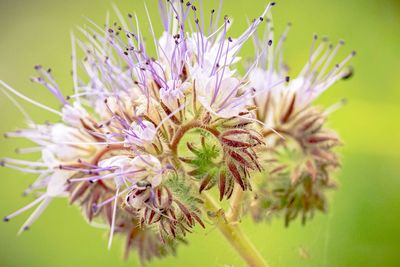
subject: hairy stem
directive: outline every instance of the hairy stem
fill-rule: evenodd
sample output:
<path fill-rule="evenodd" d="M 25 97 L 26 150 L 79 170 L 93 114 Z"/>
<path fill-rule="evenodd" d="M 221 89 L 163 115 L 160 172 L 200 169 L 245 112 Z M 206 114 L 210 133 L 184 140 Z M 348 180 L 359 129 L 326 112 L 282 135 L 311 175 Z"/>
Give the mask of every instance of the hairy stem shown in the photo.
<path fill-rule="evenodd" d="M 175 134 L 170 145 L 171 150 L 173 154 L 177 154 L 177 152 L 178 146 L 180 141 L 187 131 L 188 131 L 193 128 L 200 127 L 202 122 L 195 120 L 192 121 L 180 127 Z"/>
<path fill-rule="evenodd" d="M 204 197 L 204 204 L 205 210 L 211 219 L 215 222 L 216 226 L 236 251 L 250 267 L 266 267 L 268 266 L 260 254 L 248 238 L 242 231 L 237 222 L 240 215 L 240 211 L 244 193 L 240 188 L 236 189 L 232 197 L 231 209 L 226 217 L 223 211 L 212 197 L 208 193 L 204 192 L 202 194 Z M 205 126 L 200 120 L 194 120 L 181 126 L 174 136 L 170 144 L 170 148 L 175 158 L 176 164 L 179 165 L 179 161 L 177 155 L 179 142 L 188 131 L 194 128 L 201 128 L 209 132 L 218 138 L 220 134 L 218 130 Z"/>
<path fill-rule="evenodd" d="M 231 197 L 231 201 L 230 203 L 231 207 L 226 216 L 228 222 L 233 223 L 235 223 L 239 221 L 240 219 L 241 211 L 244 195 L 244 191 L 239 187 L 235 187 L 234 191 Z"/>
<path fill-rule="evenodd" d="M 96 154 L 94 158 L 92 160 L 92 164 L 97 165 L 101 159 L 104 155 L 111 151 L 122 150 L 127 149 L 129 148 L 125 148 L 122 144 L 110 144 L 112 145 L 108 145 Z"/>
<path fill-rule="evenodd" d="M 248 266 L 255 267 L 266 267 L 268 266 L 260 254 L 248 238 L 242 231 L 237 223 L 232 223 L 227 221 L 224 214 L 222 210 L 211 196 L 203 192 L 204 200 L 204 204 L 208 214 L 213 220 L 215 222 L 216 226 L 236 251 L 242 258 L 246 262 Z"/>
<path fill-rule="evenodd" d="M 185 134 L 185 133 L 194 128 L 200 128 L 206 130 L 218 138 L 219 134 L 218 130 L 205 126 L 201 121 L 197 120 L 192 120 L 192 121 L 186 124 L 181 126 L 176 132 L 170 144 L 170 148 L 173 154 L 177 154 L 177 151 L 179 143 L 182 138 Z"/>

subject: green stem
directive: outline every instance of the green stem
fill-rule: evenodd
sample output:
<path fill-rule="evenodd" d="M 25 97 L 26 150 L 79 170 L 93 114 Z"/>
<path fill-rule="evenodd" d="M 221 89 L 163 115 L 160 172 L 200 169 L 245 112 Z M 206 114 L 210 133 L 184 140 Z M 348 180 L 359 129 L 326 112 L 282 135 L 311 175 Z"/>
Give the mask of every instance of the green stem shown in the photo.
<path fill-rule="evenodd" d="M 232 202 L 232 209 L 229 211 L 228 216 L 230 221 L 228 221 L 223 211 L 212 197 L 207 192 L 203 192 L 204 200 L 204 205 L 208 215 L 212 218 L 220 232 L 224 235 L 227 240 L 246 263 L 251 267 L 267 267 L 267 264 L 248 238 L 242 231 L 237 220 L 240 213 L 240 209 L 243 198 L 243 191 L 239 190 L 235 190 Z M 216 129 L 205 126 L 200 120 L 194 120 L 181 126 L 174 136 L 170 144 L 170 148 L 176 165 L 179 166 L 180 164 L 178 157 L 178 145 L 185 133 L 191 129 L 196 128 L 201 128 L 206 130 L 218 138 L 219 133 Z"/>
<path fill-rule="evenodd" d="M 244 196 L 244 191 L 239 187 L 235 187 L 234 191 L 231 197 L 230 208 L 226 215 L 228 222 L 232 223 L 236 223 L 241 220 L 240 219 L 242 207 Z"/>
<path fill-rule="evenodd" d="M 212 216 L 216 225 L 216 226 L 223 235 L 241 257 L 246 262 L 248 266 L 255 267 L 267 267 L 267 264 L 251 242 L 245 234 L 240 228 L 238 223 L 231 223 L 227 221 L 224 214 L 222 210 L 211 196 L 203 192 L 204 198 L 205 203 L 204 204 L 206 209 L 211 218 Z"/>

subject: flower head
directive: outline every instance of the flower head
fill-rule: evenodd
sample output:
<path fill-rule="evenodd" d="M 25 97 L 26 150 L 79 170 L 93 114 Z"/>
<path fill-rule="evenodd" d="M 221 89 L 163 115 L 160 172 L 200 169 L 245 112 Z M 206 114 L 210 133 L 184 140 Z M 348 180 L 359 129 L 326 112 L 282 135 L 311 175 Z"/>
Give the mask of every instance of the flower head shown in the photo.
<path fill-rule="evenodd" d="M 39 198 L 5 218 L 5 222 L 38 204 L 37 208 L 21 229 L 29 228 L 54 197 L 68 197 L 70 202 L 79 205 L 88 222 L 105 224 L 109 229 L 109 248 L 115 234 L 126 235 L 126 251 L 136 249 L 139 253 L 142 263 L 175 252 L 176 246 L 197 224 L 205 228 L 204 197 L 207 190 L 218 187 L 220 200 L 229 199 L 235 191 L 253 191 L 258 197 L 249 210 L 258 217 L 272 210 L 285 210 L 290 221 L 301 209 L 306 213 L 325 204 L 321 190 L 331 185 L 328 172 L 339 165 L 336 155 L 331 149 L 340 143 L 337 136 L 324 128 L 325 114 L 311 107 L 312 101 L 336 81 L 349 75 L 343 68 L 353 54 L 329 71 L 328 67 L 337 50 L 324 42 L 316 48 L 315 38 L 309 60 L 302 72 L 290 82 L 279 56 L 286 33 L 277 44 L 274 52 L 269 15 L 273 3 L 268 4 L 258 18 L 253 20 L 240 36 L 230 37 L 231 19 L 226 15 L 220 24 L 220 11 L 211 10 L 208 26 L 202 12 L 191 2 L 159 0 L 163 31 L 160 38 L 156 38 L 150 19 L 150 29 L 154 39 L 155 53 L 150 53 L 136 16 L 129 14 L 126 19 L 117 11 L 120 21 L 102 28 L 94 24 L 80 29 L 85 38 L 78 43 L 72 34 L 72 50 L 74 93 L 65 98 L 50 71 L 40 66 L 35 67 L 39 77 L 31 79 L 47 88 L 61 103 L 61 112 L 23 95 L 0 80 L 5 93 L 15 102 L 14 95 L 59 116 L 62 122 L 42 124 L 29 123 L 28 129 L 7 133 L 6 137 L 22 137 L 35 143 L 36 147 L 17 150 L 28 153 L 42 153 L 42 158 L 36 162 L 8 158 L 1 161 L 1 165 L 30 173 L 36 173 L 40 176 L 26 192 L 39 191 Z M 253 36 L 256 44 L 256 59 L 245 75 L 240 74 L 237 67 L 242 46 Z M 290 165 L 283 158 L 288 148 L 299 155 Z M 266 40 L 258 41 L 257 30 L 267 21 Z M 77 59 L 76 42 L 86 55 L 81 62 Z M 293 188 L 308 187 L 305 194 L 293 194 Z M 271 192 L 277 188 L 286 193 L 276 198 Z M 262 173 L 262 182 L 252 179 L 255 173 Z M 260 200 L 268 200 L 271 205 L 267 207 L 259 204 Z M 284 186 L 273 182 L 277 178 Z M 296 203 L 294 209 L 290 203 Z"/>

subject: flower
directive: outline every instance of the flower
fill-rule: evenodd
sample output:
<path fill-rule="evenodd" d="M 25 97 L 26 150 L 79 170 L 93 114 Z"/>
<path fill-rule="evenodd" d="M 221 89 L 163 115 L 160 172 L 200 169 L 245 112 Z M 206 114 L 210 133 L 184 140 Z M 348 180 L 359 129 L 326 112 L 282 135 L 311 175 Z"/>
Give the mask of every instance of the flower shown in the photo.
<path fill-rule="evenodd" d="M 39 66 L 34 67 L 39 76 L 31 80 L 42 85 L 62 104 L 60 112 L 28 97 L 0 80 L 1 89 L 22 112 L 29 122 L 27 129 L 7 133 L 6 137 L 24 138 L 35 143 L 35 147 L 17 149 L 21 153 L 41 153 L 41 159 L 36 161 L 8 158 L 2 160 L 0 165 L 40 176 L 24 193 L 38 192 L 39 197 L 23 208 L 5 217 L 5 222 L 38 204 L 37 208 L 21 229 L 29 228 L 54 197 L 63 197 L 80 206 L 84 216 L 90 224 L 104 224 L 109 230 L 108 247 L 112 245 L 114 234 L 126 235 L 126 256 L 131 249 L 136 249 L 143 264 L 155 257 L 162 257 L 173 252 L 197 224 L 205 228 L 204 219 L 218 212 L 225 220 L 224 211 L 206 210 L 213 205 L 205 191 L 218 187 L 220 202 L 233 196 L 232 203 L 240 200 L 235 192 L 256 195 L 251 204 L 248 197 L 243 200 L 256 219 L 261 219 L 270 211 L 284 212 L 287 223 L 302 210 L 304 219 L 316 209 L 324 210 L 325 202 L 323 191 L 332 185 L 329 173 L 340 164 L 333 147 L 340 144 L 338 137 L 324 127 L 326 114 L 312 107 L 313 100 L 336 81 L 350 75 L 343 68 L 354 53 L 328 72 L 328 67 L 338 49 L 328 46 L 321 56 L 325 41 L 315 49 L 316 37 L 308 62 L 301 73 L 289 82 L 286 69 L 279 58 L 286 31 L 274 49 L 270 18 L 270 10 L 275 3 L 268 4 L 259 17 L 253 20 L 240 36 L 232 37 L 228 34 L 233 22 L 227 15 L 219 25 L 220 11 L 211 10 L 208 23 L 198 8 L 192 2 L 159 0 L 163 30 L 160 38 L 156 37 L 150 19 L 150 31 L 153 36 L 154 49 L 149 48 L 144 33 L 139 30 L 139 18 L 130 14 L 126 19 L 117 11 L 119 21 L 102 28 L 94 24 L 79 31 L 85 36 L 79 43 L 72 34 L 73 92 L 65 98 L 51 71 Z M 21 99 L 60 117 L 57 123 L 35 124 L 14 97 Z M 257 57 L 243 76 L 238 69 L 242 48 L 250 38 L 255 38 Z M 266 22 L 266 40 L 258 42 L 257 30 Z M 76 42 L 85 54 L 82 60 L 77 59 Z M 301 194 L 295 190 L 301 187 L 307 188 Z M 257 172 L 262 174 L 260 179 L 253 179 Z M 285 193 L 277 197 L 274 190 Z M 83 69 L 78 71 L 78 60 Z"/>
<path fill-rule="evenodd" d="M 4 159 L 2 164 L 5 166 L 20 169 L 10 164 L 18 164 L 33 167 L 46 167 L 46 165 L 53 166 L 53 168 L 38 170 L 39 173 L 41 173 L 36 182 L 30 186 L 29 191 L 34 190 L 43 189 L 39 197 L 35 200 L 24 207 L 3 218 L 4 221 L 8 221 L 18 215 L 36 206 L 38 207 L 35 210 L 25 222 L 20 229 L 19 233 L 28 230 L 50 203 L 53 198 L 58 197 L 65 197 L 67 194 L 66 187 L 67 181 L 73 174 L 71 172 L 60 170 L 55 167 L 58 163 L 53 154 L 48 150 L 43 150 L 43 164 L 11 159 Z"/>
<path fill-rule="evenodd" d="M 306 64 L 298 76 L 289 80 L 287 69 L 282 60 L 277 64 L 278 56 L 281 52 L 283 44 L 287 37 L 287 32 L 291 25 L 290 23 L 287 29 L 278 41 L 274 52 L 274 50 L 272 30 L 267 31 L 263 41 L 258 43 L 257 47 L 258 51 L 257 56 L 261 62 L 268 62 L 263 66 L 252 66 L 249 70 L 249 77 L 250 85 L 255 91 L 256 96 L 254 102 L 262 109 L 259 113 L 259 117 L 267 122 L 271 126 L 276 127 L 276 119 L 286 120 L 286 117 L 291 115 L 305 107 L 309 106 L 315 99 L 336 82 L 349 76 L 351 69 L 350 67 L 346 68 L 348 61 L 357 54 L 353 51 L 345 58 L 341 62 L 336 64 L 329 70 L 331 63 L 334 59 L 339 49 L 345 44 L 342 40 L 334 48 L 333 44 L 328 44 L 328 39 L 324 37 L 317 47 L 318 35 L 314 36 L 310 55 Z M 266 51 L 262 44 L 267 42 L 269 51 Z"/>
<path fill-rule="evenodd" d="M 130 126 L 129 131 L 128 129 L 125 133 L 125 142 L 128 144 L 134 144 L 138 146 L 142 146 L 146 144 L 151 143 L 154 139 L 156 134 L 156 130 L 154 124 L 146 120 L 142 120 L 144 121 L 133 122 Z"/>
<path fill-rule="evenodd" d="M 235 78 L 231 77 L 218 79 L 214 75 L 214 77 L 204 80 L 207 82 L 199 83 L 197 92 L 199 101 L 207 110 L 216 115 L 223 118 L 228 118 L 239 115 L 239 113 L 243 112 L 250 98 L 245 94 L 239 95 L 239 91 L 241 84 L 239 80 Z"/>
<path fill-rule="evenodd" d="M 275 46 L 270 21 L 267 21 L 267 28 L 263 41 L 255 42 L 258 50 L 257 59 L 267 64 L 259 66 L 253 66 L 248 70 L 250 85 L 254 90 L 256 97 L 252 100 L 257 107 L 257 119 L 267 125 L 263 130 L 264 141 L 269 145 L 268 154 L 264 154 L 264 161 L 269 163 L 266 167 L 267 172 L 265 182 L 260 184 L 249 208 L 254 218 L 258 221 L 276 215 L 283 214 L 286 226 L 300 214 L 304 223 L 313 216 L 315 210 L 326 211 L 327 203 L 324 193 L 327 189 L 334 188 L 335 184 L 330 174 L 340 165 L 339 160 L 334 148 L 341 144 L 338 135 L 324 126 L 329 111 L 322 111 L 312 106 L 314 100 L 337 81 L 349 78 L 351 67 L 345 67 L 349 60 L 355 55 L 354 50 L 339 63 L 331 66 L 339 49 L 343 46 L 344 42 L 340 41 L 336 47 L 328 43 L 328 38 L 323 38 L 319 45 L 317 34 L 313 38 L 310 56 L 305 66 L 297 76 L 289 81 L 287 68 L 282 59 L 277 57 L 281 54 L 283 44 L 287 37 L 287 33 L 291 25 L 290 23 L 287 28 Z M 274 135 L 277 131 L 281 136 Z"/>
<path fill-rule="evenodd" d="M 188 82 L 183 82 L 180 80 L 171 80 L 167 81 L 166 86 L 161 88 L 160 91 L 160 96 L 162 103 L 166 105 L 169 110 L 176 110 L 181 105 L 179 104 L 185 101 L 183 99 L 185 91 L 192 85 Z"/>

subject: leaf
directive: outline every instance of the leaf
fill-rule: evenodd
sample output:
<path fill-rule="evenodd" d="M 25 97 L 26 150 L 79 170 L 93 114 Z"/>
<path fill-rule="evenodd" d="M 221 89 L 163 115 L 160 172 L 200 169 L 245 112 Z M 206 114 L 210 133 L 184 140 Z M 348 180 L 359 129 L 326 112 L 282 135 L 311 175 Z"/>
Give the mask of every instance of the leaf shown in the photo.
<path fill-rule="evenodd" d="M 225 193 L 226 179 L 225 173 L 226 172 L 222 171 L 221 170 L 218 184 L 219 192 L 219 199 L 221 202 Z"/>
<path fill-rule="evenodd" d="M 237 183 L 241 186 L 242 190 L 245 191 L 246 189 L 244 182 L 239 172 L 236 167 L 236 165 L 231 162 L 228 164 L 228 168 L 230 172 L 235 179 Z"/>

